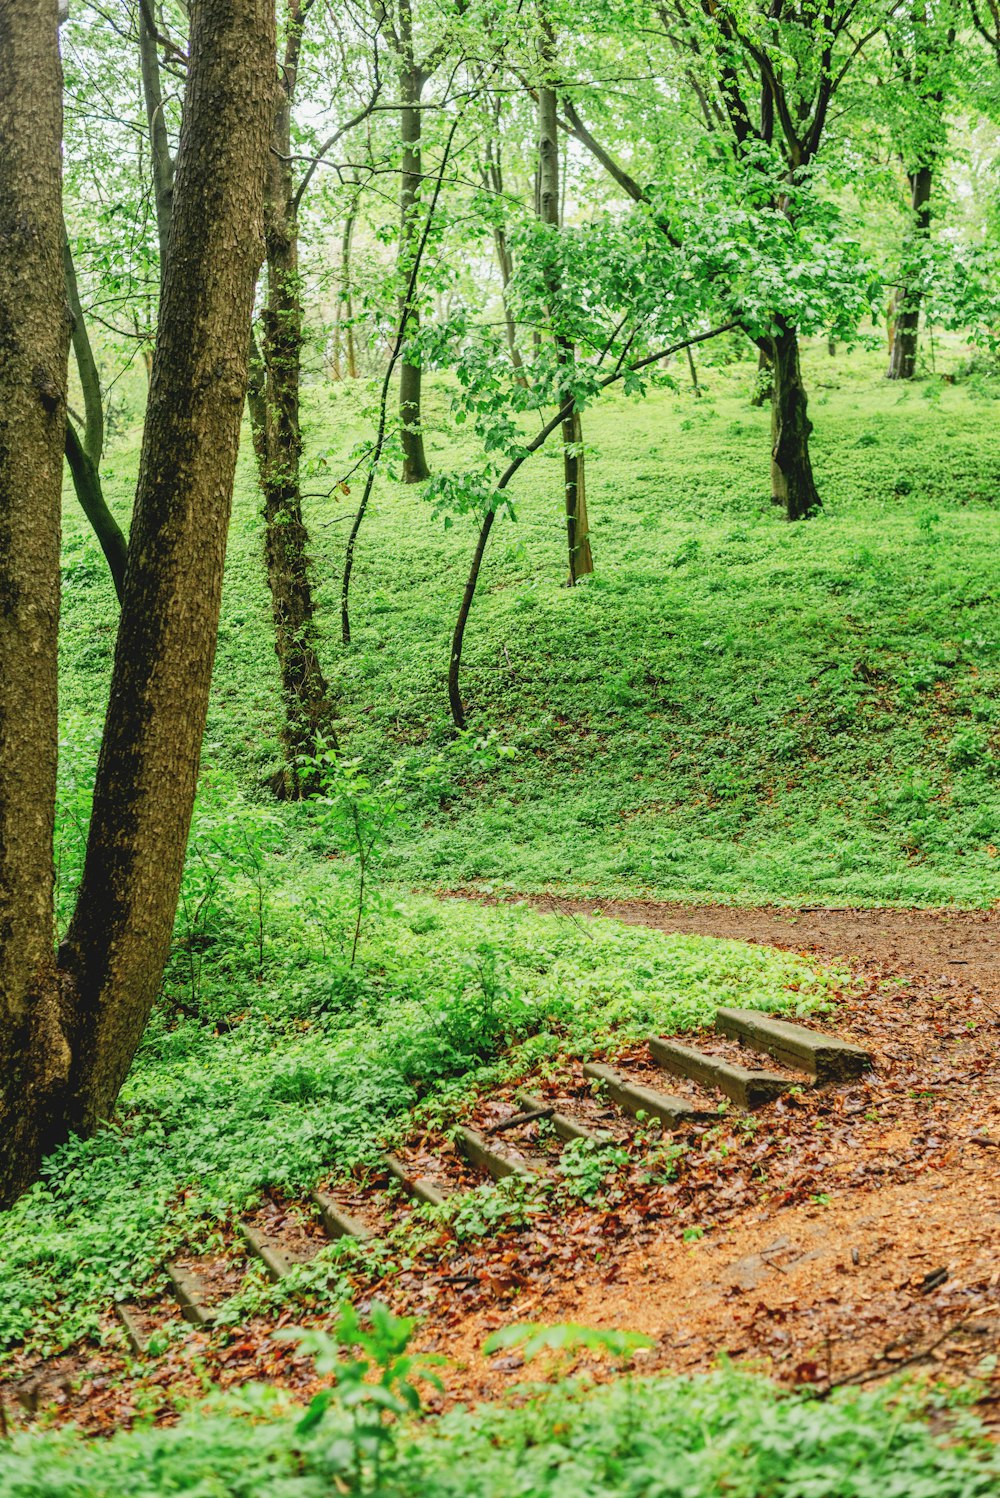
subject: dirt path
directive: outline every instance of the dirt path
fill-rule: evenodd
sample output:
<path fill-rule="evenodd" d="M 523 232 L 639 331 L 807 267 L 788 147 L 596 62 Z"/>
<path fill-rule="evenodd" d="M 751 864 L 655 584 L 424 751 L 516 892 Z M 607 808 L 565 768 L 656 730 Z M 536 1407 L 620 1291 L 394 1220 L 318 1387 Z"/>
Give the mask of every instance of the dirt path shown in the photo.
<path fill-rule="evenodd" d="M 1000 910 L 982 911 L 864 909 L 700 906 L 637 900 L 585 900 L 548 894 L 509 897 L 541 911 L 578 915 L 598 913 L 620 921 L 667 931 L 733 939 L 846 959 L 867 968 L 878 968 L 883 974 L 939 977 L 980 989 L 986 996 L 1000 995 Z M 446 893 L 488 904 L 505 903 L 502 898 L 469 889 Z"/>

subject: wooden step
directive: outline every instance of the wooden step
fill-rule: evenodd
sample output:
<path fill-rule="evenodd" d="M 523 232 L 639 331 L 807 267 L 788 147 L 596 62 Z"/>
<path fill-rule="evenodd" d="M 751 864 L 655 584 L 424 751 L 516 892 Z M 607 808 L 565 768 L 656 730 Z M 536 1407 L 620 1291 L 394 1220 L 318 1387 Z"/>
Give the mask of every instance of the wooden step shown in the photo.
<path fill-rule="evenodd" d="M 208 1290 L 197 1275 L 174 1264 L 167 1264 L 165 1268 L 172 1292 L 180 1305 L 183 1318 L 193 1325 L 205 1327 L 211 1326 L 214 1320 L 214 1313 L 208 1302 Z"/>
<path fill-rule="evenodd" d="M 444 1205 L 448 1195 L 427 1178 L 412 1176 L 403 1162 L 391 1154 L 386 1154 L 383 1158 L 385 1165 L 391 1176 L 397 1180 L 407 1194 L 416 1200 L 434 1206 Z"/>
<path fill-rule="evenodd" d="M 239 1229 L 242 1237 L 250 1253 L 263 1264 L 270 1279 L 276 1283 L 290 1272 L 291 1265 L 280 1250 L 262 1233 L 245 1222 L 240 1222 Z"/>
<path fill-rule="evenodd" d="M 649 1041 L 650 1053 L 657 1064 L 670 1074 L 687 1078 L 707 1087 L 718 1089 L 741 1106 L 752 1110 L 775 1100 L 795 1084 L 794 1079 L 761 1070 L 749 1069 L 662 1037 L 651 1037 Z"/>
<path fill-rule="evenodd" d="M 872 1057 L 864 1049 L 820 1032 L 755 1011 L 724 1007 L 717 1011 L 716 1030 L 758 1051 L 770 1055 L 781 1064 L 807 1072 L 819 1082 L 836 1082 L 859 1076 L 873 1067 Z"/>
<path fill-rule="evenodd" d="M 469 1162 L 477 1169 L 484 1170 L 497 1181 L 512 1176 L 530 1177 L 534 1174 L 525 1163 L 497 1152 L 481 1132 L 467 1128 L 460 1128 L 456 1135 L 456 1143 Z"/>
<path fill-rule="evenodd" d="M 344 1237 L 351 1237 L 361 1240 L 367 1240 L 374 1236 L 369 1228 L 349 1214 L 328 1194 L 317 1190 L 311 1193 L 311 1200 L 318 1207 L 324 1230 L 330 1238 L 335 1240 Z"/>
<path fill-rule="evenodd" d="M 583 1069 L 587 1076 L 604 1084 L 610 1097 L 626 1112 L 635 1118 L 641 1113 L 658 1119 L 669 1128 L 692 1122 L 705 1116 L 681 1098 L 654 1090 L 627 1080 L 612 1068 L 603 1064 L 594 1063 L 585 1065 Z"/>
<path fill-rule="evenodd" d="M 584 1140 L 596 1142 L 604 1142 L 611 1137 L 609 1131 L 592 1129 L 555 1110 L 549 1120 L 558 1137 L 567 1142 L 574 1140 Z M 515 1095 L 517 1103 L 527 1113 L 537 1113 L 545 1109 L 547 1105 L 544 1100 L 520 1089 Z"/>
<path fill-rule="evenodd" d="M 116 1302 L 114 1307 L 115 1313 L 124 1330 L 127 1342 L 133 1354 L 137 1357 L 145 1357 L 149 1345 L 136 1311 L 122 1303 Z"/>

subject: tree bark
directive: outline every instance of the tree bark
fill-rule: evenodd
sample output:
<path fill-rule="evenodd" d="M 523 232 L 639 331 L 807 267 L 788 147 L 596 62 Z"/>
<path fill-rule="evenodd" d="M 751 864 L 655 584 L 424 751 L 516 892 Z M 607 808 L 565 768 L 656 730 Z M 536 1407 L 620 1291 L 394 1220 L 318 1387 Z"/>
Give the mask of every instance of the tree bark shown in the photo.
<path fill-rule="evenodd" d="M 895 316 L 887 378 L 893 380 L 908 380 L 913 378 L 916 372 L 922 292 L 918 287 L 904 286 L 895 303 Z M 914 242 L 926 241 L 929 235 L 931 216 L 930 202 L 933 178 L 932 167 L 924 166 L 909 174 Z"/>
<path fill-rule="evenodd" d="M 419 106 L 427 75 L 414 59 L 410 0 L 399 0 L 399 24 L 402 58 L 399 77 L 401 106 L 402 165 L 400 195 L 400 235 L 397 271 L 402 286 L 407 286 L 419 233 L 419 202 L 422 177 L 421 137 L 422 131 L 422 114 Z M 402 480 L 407 483 L 423 482 L 431 475 L 425 454 L 422 427 L 422 372 L 419 364 L 409 362 L 404 351 L 400 362 L 399 413 L 403 459 Z M 400 315 L 404 322 L 404 339 L 411 340 L 420 332 L 419 298 L 401 292 Z"/>
<path fill-rule="evenodd" d="M 782 506 L 789 521 L 806 518 L 822 506 L 814 480 L 808 444 L 812 426 L 807 414 L 807 398 L 801 374 L 797 333 L 794 327 L 779 318 L 776 331 L 769 341 L 774 380 L 772 403 L 772 499 Z"/>
<path fill-rule="evenodd" d="M 263 250 L 263 191 L 274 109 L 274 0 L 194 0 L 191 9 L 189 77 L 184 105 L 168 250 L 123 601 L 86 858 L 77 905 L 58 959 L 72 1004 L 68 1037 L 73 1060 L 60 1129 L 90 1132 L 110 1114 L 141 1037 L 160 984 L 171 938 L 194 799 L 217 634 L 227 531 L 246 382 L 251 308 Z"/>
<path fill-rule="evenodd" d="M 593 572 L 594 566 L 590 543 L 586 499 L 582 424 L 579 410 L 574 406 L 562 424 L 564 476 L 564 498 L 567 533 L 568 583 L 573 587 L 579 577 Z M 538 90 L 539 156 L 539 209 L 542 222 L 557 230 L 560 225 L 559 153 L 557 101 L 554 89 L 541 85 Z M 557 332 L 556 341 L 560 363 L 571 371 L 576 352 L 569 339 Z M 552 272 L 549 278 L 549 292 L 554 312 L 560 296 L 557 274 Z M 559 392 L 559 405 L 564 407 L 571 398 L 569 389 Z"/>
<path fill-rule="evenodd" d="M 294 799 L 309 792 L 315 779 L 308 766 L 323 741 L 334 739 L 332 699 L 319 659 L 309 557 L 309 537 L 302 513 L 300 475 L 302 449 L 300 403 L 303 320 L 297 220 L 291 158 L 291 113 L 301 45 L 301 23 L 298 5 L 292 7 L 281 75 L 275 82 L 276 99 L 265 203 L 267 295 L 262 317 L 263 335 L 261 353 L 264 377 L 261 400 L 250 400 L 251 423 L 264 504 L 266 566 L 284 704 L 283 744 L 285 764 L 276 790 Z"/>
<path fill-rule="evenodd" d="M 61 169 L 62 91 L 56 0 L 6 0 L 0 7 L 0 1141 L 0 1206 L 8 1203 L 32 1181 L 42 1154 L 54 1144 L 70 1058 L 63 1026 L 53 946 L 53 848 L 58 736 L 57 671 L 61 494 L 69 340 L 62 253 Z"/>

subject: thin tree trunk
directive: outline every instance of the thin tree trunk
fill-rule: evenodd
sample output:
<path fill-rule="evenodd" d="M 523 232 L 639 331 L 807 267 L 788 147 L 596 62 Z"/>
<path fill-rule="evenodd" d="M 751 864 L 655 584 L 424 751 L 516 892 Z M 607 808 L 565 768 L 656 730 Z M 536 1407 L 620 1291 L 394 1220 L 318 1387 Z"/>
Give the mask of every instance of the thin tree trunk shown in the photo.
<path fill-rule="evenodd" d="M 57 672 L 61 484 L 66 422 L 69 334 L 65 305 L 61 195 L 62 92 L 56 0 L 10 0 L 0 6 L 0 1141 L 0 1205 L 7 1205 L 32 1181 L 42 1156 L 56 1141 L 70 1059 L 61 1010 L 53 942 L 53 849 L 58 735 Z"/>
<path fill-rule="evenodd" d="M 574 406 L 562 425 L 564 473 L 564 497 L 567 532 L 568 578 L 569 586 L 574 586 L 579 577 L 593 572 L 594 566 L 590 544 L 586 500 L 582 424 L 579 411 Z M 557 103 L 554 89 L 542 86 L 538 91 L 539 151 L 539 196 L 540 216 L 543 223 L 558 229 L 560 222 L 559 156 Z M 573 346 L 565 336 L 556 333 L 560 362 L 571 371 L 575 358 Z M 555 313 L 560 295 L 560 288 L 554 276 L 550 281 L 549 292 Z M 569 389 L 559 393 L 560 406 L 566 405 L 570 397 Z"/>
<path fill-rule="evenodd" d="M 341 305 L 345 316 L 345 341 L 347 374 L 349 379 L 354 380 L 358 377 L 355 334 L 354 333 L 354 314 L 352 268 L 353 235 L 357 216 L 355 207 L 351 208 L 345 220 L 342 239 L 341 256 Z"/>
<path fill-rule="evenodd" d="M 185 99 L 169 242 L 125 589 L 83 878 L 69 932 L 59 954 L 66 994 L 71 996 L 72 1073 L 60 1126 L 88 1133 L 110 1115 L 155 1001 L 171 939 L 193 803 L 215 651 L 227 531 L 247 374 L 250 316 L 263 247 L 263 192 L 274 111 L 274 12 L 272 0 L 195 0 L 191 7 L 189 80 Z"/>
<path fill-rule="evenodd" d="M 403 58 L 400 74 L 402 161 L 400 196 L 400 237 L 397 269 L 401 284 L 408 287 L 412 262 L 419 233 L 419 203 L 422 167 L 421 149 L 422 115 L 419 106 L 426 76 L 414 60 L 410 0 L 399 0 L 399 19 Z M 402 480 L 407 483 L 423 482 L 431 475 L 425 454 L 422 427 L 422 371 L 418 364 L 408 362 L 405 352 L 400 362 L 399 413 L 403 454 Z M 405 340 L 412 340 L 419 333 L 420 319 L 418 297 L 403 292 L 400 298 L 400 314 L 404 320 Z"/>
<path fill-rule="evenodd" d="M 916 372 L 922 294 L 919 287 L 905 286 L 900 292 L 895 304 L 895 316 L 887 378 L 894 380 L 908 380 L 913 378 Z M 925 242 L 929 236 L 931 216 L 930 202 L 933 179 L 932 167 L 924 166 L 909 175 L 914 242 Z"/>
<path fill-rule="evenodd" d="M 84 433 L 81 441 L 71 420 L 67 420 L 65 451 L 77 498 L 98 539 L 109 566 L 119 603 L 123 593 L 127 548 L 125 537 L 104 499 L 100 470 L 104 439 L 104 412 L 100 380 L 82 309 L 71 249 L 64 225 L 63 230 L 63 255 L 66 295 L 71 318 L 71 339 L 84 399 Z"/>
<path fill-rule="evenodd" d="M 119 603 L 123 598 L 127 556 L 127 542 L 105 500 L 99 470 L 86 451 L 70 419 L 66 421 L 65 452 L 78 501 L 93 529 L 107 561 Z"/>
<path fill-rule="evenodd" d="M 164 112 L 157 42 L 151 25 L 153 0 L 138 0 L 138 33 L 142 84 L 147 116 L 151 153 L 151 162 L 160 256 L 161 285 L 164 273 L 174 185 L 174 170 Z"/>
<path fill-rule="evenodd" d="M 309 537 L 302 513 L 300 475 L 302 448 L 300 402 L 303 319 L 294 187 L 292 179 L 290 121 L 301 41 L 301 24 L 297 5 L 292 10 L 281 76 L 278 81 L 265 208 L 265 228 L 268 290 L 263 315 L 262 359 L 265 377 L 261 399 L 250 400 L 251 423 L 264 502 L 266 566 L 284 704 L 283 744 L 285 763 L 278 790 L 293 798 L 309 792 L 315 778 L 308 768 L 322 742 L 333 739 L 333 710 L 328 686 L 320 665 L 309 559 Z"/>
<path fill-rule="evenodd" d="M 516 325 L 507 300 L 508 288 L 513 275 L 513 262 L 504 226 L 497 217 L 494 221 L 493 233 L 494 247 L 501 280 L 501 297 L 507 342 L 517 383 L 526 388 L 527 384 L 522 357 L 518 347 Z M 503 192 L 503 177 L 498 148 L 494 153 L 493 141 L 487 140 L 484 185 L 501 199 Z M 494 112 L 494 124 L 499 129 L 500 103 L 498 99 Z"/>
<path fill-rule="evenodd" d="M 813 476 L 808 441 L 812 426 L 807 414 L 807 398 L 801 375 L 798 341 L 795 328 L 779 319 L 778 330 L 770 340 L 774 379 L 772 406 L 772 499 L 783 507 L 789 521 L 806 518 L 822 506 Z"/>

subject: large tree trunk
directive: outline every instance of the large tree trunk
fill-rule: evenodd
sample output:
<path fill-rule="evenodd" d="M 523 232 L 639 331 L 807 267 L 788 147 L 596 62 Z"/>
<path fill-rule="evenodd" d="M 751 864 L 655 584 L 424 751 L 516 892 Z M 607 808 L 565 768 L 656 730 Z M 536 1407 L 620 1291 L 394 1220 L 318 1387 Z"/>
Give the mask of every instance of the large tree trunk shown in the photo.
<path fill-rule="evenodd" d="M 562 424 L 564 475 L 564 497 L 567 531 L 568 581 L 573 587 L 579 577 L 593 572 L 594 566 L 590 543 L 586 501 L 582 425 L 579 411 L 574 408 Z M 539 147 L 539 208 L 542 222 L 555 228 L 560 226 L 559 158 L 557 101 L 555 90 L 541 86 L 538 92 Z M 557 333 L 556 340 L 560 361 L 569 371 L 574 363 L 574 348 L 567 338 Z M 553 303 L 557 303 L 560 293 L 558 283 L 552 278 L 549 289 Z M 570 399 L 571 391 L 565 390 L 558 395 L 560 408 Z"/>
<path fill-rule="evenodd" d="M 420 326 L 418 296 L 407 297 L 406 290 L 419 237 L 419 201 L 422 176 L 421 140 L 422 116 L 419 106 L 427 75 L 414 63 L 410 0 L 400 0 L 399 17 L 404 60 L 399 75 L 401 107 L 402 166 L 400 196 L 400 236 L 397 269 L 402 288 L 400 296 L 400 317 L 405 318 L 404 337 L 408 340 L 416 337 Z M 399 407 L 404 483 L 414 483 L 426 480 L 430 473 L 424 450 L 421 399 L 422 371 L 418 364 L 408 362 L 405 352 L 400 362 Z"/>
<path fill-rule="evenodd" d="M 887 378 L 894 380 L 912 380 L 916 371 L 920 314 L 922 295 L 919 287 L 906 287 L 902 289 L 895 303 L 895 316 Z M 909 175 L 914 242 L 926 241 L 929 234 L 931 217 L 930 202 L 933 175 L 931 166 L 924 166 Z"/>
<path fill-rule="evenodd" d="M 822 506 L 813 476 L 808 441 L 812 426 L 807 414 L 807 398 L 801 375 L 798 340 L 795 328 L 780 319 L 776 333 L 769 340 L 774 379 L 772 402 L 772 499 L 783 507 L 789 521 L 805 518 Z"/>
<path fill-rule="evenodd" d="M 308 766 L 323 741 L 333 739 L 331 699 L 319 660 L 309 562 L 309 539 L 301 507 L 300 470 L 302 448 L 300 398 L 303 322 L 294 185 L 292 179 L 290 121 L 301 39 L 301 24 L 296 6 L 292 12 L 281 77 L 276 83 L 277 96 L 265 205 L 265 231 L 268 291 L 263 314 L 262 358 L 264 375 L 262 398 L 250 401 L 251 422 L 264 502 L 266 566 L 285 714 L 283 737 L 285 764 L 279 790 L 292 798 L 309 791 L 314 779 Z"/>
<path fill-rule="evenodd" d="M 194 0 L 191 11 L 189 79 L 184 107 L 167 259 L 121 615 L 84 872 L 75 912 L 59 955 L 68 1003 L 72 1068 L 59 1128 L 89 1132 L 111 1113 L 160 986 L 173 928 L 199 765 L 217 633 L 227 532 L 247 373 L 248 337 L 255 282 L 263 254 L 263 191 L 274 114 L 274 0 Z"/>
<path fill-rule="evenodd" d="M 58 1121 L 70 1060 L 60 1009 L 53 943 L 53 847 L 58 735 L 57 694 L 60 516 L 69 339 L 62 253 L 61 168 L 62 107 L 56 0 L 5 0 L 0 6 L 0 1142 L 0 1204 L 7 1204 L 31 1182 L 42 1154 L 60 1137 Z"/>

